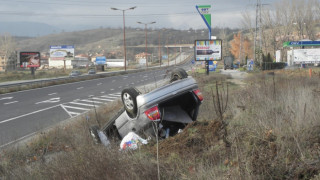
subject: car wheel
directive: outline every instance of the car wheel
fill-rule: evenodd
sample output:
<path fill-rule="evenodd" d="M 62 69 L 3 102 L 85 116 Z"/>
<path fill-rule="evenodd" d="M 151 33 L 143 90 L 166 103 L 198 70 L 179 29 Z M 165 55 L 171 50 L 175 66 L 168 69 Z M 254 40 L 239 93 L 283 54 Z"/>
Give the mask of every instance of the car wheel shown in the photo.
<path fill-rule="evenodd" d="M 137 106 L 136 97 L 140 94 L 142 94 L 135 88 L 131 87 L 123 90 L 121 94 L 122 101 L 124 105 L 124 107 L 128 115 L 132 118 L 136 117 L 137 113 Z"/>
<path fill-rule="evenodd" d="M 89 132 L 93 139 L 96 144 L 97 142 L 97 144 L 101 142 L 98 134 L 99 127 L 97 126 L 92 126 L 89 128 Z"/>
<path fill-rule="evenodd" d="M 177 68 L 173 70 L 172 70 L 170 82 L 173 82 L 177 80 L 187 78 L 188 76 L 187 72 L 182 68 Z"/>

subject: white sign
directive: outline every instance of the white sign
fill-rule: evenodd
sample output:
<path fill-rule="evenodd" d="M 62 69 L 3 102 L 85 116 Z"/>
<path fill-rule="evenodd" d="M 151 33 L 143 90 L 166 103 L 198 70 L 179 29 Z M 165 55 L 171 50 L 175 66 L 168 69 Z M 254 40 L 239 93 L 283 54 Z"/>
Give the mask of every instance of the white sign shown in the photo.
<path fill-rule="evenodd" d="M 296 64 L 306 64 L 311 63 L 309 64 L 316 63 L 320 63 L 320 49 L 295 49 L 293 53 L 294 59 L 293 57 L 293 62 Z"/>
<path fill-rule="evenodd" d="M 281 62 L 281 52 L 282 51 L 278 50 L 276 52 L 276 62 Z"/>
<path fill-rule="evenodd" d="M 50 59 L 53 60 L 73 60 L 74 58 L 74 46 L 64 45 L 60 46 L 50 46 Z"/>

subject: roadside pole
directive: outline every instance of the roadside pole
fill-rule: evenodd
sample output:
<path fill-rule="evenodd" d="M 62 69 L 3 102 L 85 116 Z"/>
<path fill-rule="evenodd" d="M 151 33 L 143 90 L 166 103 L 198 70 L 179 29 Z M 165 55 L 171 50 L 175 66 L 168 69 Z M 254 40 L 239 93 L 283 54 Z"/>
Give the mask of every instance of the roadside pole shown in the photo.
<path fill-rule="evenodd" d="M 198 12 L 204 21 L 208 28 L 209 32 L 209 38 L 207 39 L 211 40 L 211 12 L 210 14 L 209 10 L 211 7 L 211 5 L 196 5 L 196 8 Z M 209 61 L 211 60 L 205 60 L 206 72 L 207 75 L 209 75 Z"/>

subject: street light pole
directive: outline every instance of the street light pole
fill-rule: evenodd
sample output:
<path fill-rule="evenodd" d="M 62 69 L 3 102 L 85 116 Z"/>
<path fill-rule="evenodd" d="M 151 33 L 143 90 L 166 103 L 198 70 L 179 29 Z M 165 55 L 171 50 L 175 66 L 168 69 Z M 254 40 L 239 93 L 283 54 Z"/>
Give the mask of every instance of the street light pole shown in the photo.
<path fill-rule="evenodd" d="M 119 10 L 123 12 L 123 35 L 124 39 L 123 37 L 124 47 L 124 66 L 126 72 L 126 63 L 127 65 L 126 56 L 126 47 L 125 32 L 125 11 L 128 10 L 132 10 L 136 8 L 136 6 L 126 9 L 110 8 L 113 10 Z"/>
<path fill-rule="evenodd" d="M 138 22 L 137 23 L 146 25 L 145 26 L 145 48 L 146 62 L 146 67 L 148 70 L 148 66 L 147 51 L 147 25 L 149 24 L 153 24 L 157 22 L 153 22 L 147 23 Z"/>
<path fill-rule="evenodd" d="M 161 53 L 160 40 L 160 36 L 161 30 L 159 30 L 159 58 L 160 68 L 161 66 Z"/>

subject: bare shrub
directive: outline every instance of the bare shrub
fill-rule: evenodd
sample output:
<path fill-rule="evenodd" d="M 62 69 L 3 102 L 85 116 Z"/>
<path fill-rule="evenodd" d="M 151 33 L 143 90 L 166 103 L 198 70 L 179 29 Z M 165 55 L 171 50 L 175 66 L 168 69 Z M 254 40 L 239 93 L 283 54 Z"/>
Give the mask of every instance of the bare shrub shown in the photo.
<path fill-rule="evenodd" d="M 232 124 L 233 132 L 232 141 L 236 143 L 232 150 L 237 152 L 239 159 L 242 163 L 246 171 L 242 176 L 247 176 L 252 173 L 254 178 L 265 179 L 273 179 L 310 178 L 316 172 L 320 170 L 318 161 L 314 161 L 320 153 L 319 149 L 315 151 L 310 147 L 318 146 L 319 141 L 320 124 L 319 120 L 320 114 L 317 95 L 314 93 L 314 89 L 318 89 L 319 85 L 318 80 L 301 77 L 289 78 L 278 75 L 274 77 L 265 75 L 250 79 L 248 86 L 243 90 L 235 95 L 231 101 L 233 113 L 239 115 L 234 118 Z M 302 166 L 305 171 L 301 171 Z M 250 169 L 245 168 L 250 166 Z"/>

